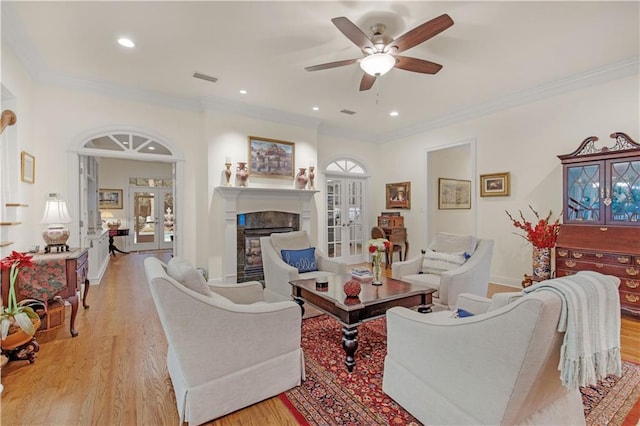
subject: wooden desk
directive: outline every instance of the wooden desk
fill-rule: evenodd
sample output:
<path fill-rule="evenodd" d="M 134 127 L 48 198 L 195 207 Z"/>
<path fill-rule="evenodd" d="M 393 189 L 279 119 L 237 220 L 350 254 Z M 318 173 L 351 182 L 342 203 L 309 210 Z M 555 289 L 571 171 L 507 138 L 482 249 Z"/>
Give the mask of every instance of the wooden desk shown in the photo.
<path fill-rule="evenodd" d="M 409 244 L 405 227 L 382 227 L 386 235 L 386 237 L 392 245 L 397 245 L 401 246 L 400 257 L 400 261 L 406 260 L 408 252 Z M 391 265 L 393 261 L 393 255 L 394 251 L 392 246 L 387 254 L 387 265 Z"/>
<path fill-rule="evenodd" d="M 23 268 L 19 271 L 16 283 L 16 297 L 17 301 L 30 298 L 44 301 L 48 301 L 58 296 L 68 301 L 71 305 L 72 310 L 70 322 L 70 332 L 73 337 L 79 335 L 75 328 L 75 321 L 78 309 L 78 293 L 83 283 L 85 285 L 82 302 L 85 309 L 89 308 L 86 302 L 89 289 L 89 282 L 87 278 L 88 266 L 88 248 L 81 249 L 75 248 L 68 252 L 52 253 L 40 253 L 33 255 L 33 266 L 29 268 Z M 3 300 L 7 300 L 9 291 L 9 270 L 2 270 L 2 294 Z"/>

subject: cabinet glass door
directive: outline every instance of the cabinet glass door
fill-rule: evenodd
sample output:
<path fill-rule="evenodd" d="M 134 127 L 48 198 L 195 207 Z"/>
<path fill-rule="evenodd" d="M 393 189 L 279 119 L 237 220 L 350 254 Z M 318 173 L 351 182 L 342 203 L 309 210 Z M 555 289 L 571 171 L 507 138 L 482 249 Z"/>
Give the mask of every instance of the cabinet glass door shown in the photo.
<path fill-rule="evenodd" d="M 568 166 L 566 170 L 566 184 L 567 190 L 565 203 L 565 214 L 566 222 L 599 223 L 603 223 L 603 205 L 600 201 L 600 192 L 604 185 L 602 169 L 603 169 L 601 162 L 582 165 Z"/>
<path fill-rule="evenodd" d="M 607 222 L 620 225 L 629 224 L 637 225 L 640 220 L 640 160 L 634 161 L 618 161 L 610 163 L 610 179 L 605 196 L 605 203 L 609 205 L 609 209 L 607 213 Z"/>

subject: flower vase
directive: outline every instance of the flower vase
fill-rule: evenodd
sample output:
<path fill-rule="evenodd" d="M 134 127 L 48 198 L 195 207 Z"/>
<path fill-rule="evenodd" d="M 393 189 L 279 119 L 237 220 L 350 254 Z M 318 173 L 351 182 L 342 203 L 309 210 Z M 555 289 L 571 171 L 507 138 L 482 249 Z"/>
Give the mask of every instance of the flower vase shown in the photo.
<path fill-rule="evenodd" d="M 238 166 L 236 170 L 236 177 L 238 184 L 238 186 L 242 187 L 246 187 L 247 185 L 248 173 L 245 162 L 238 162 Z"/>
<path fill-rule="evenodd" d="M 314 166 L 310 166 L 309 169 L 309 189 L 313 190 L 315 189 L 314 184 L 315 173 L 314 172 L 315 167 Z"/>
<path fill-rule="evenodd" d="M 380 252 L 376 252 L 373 257 L 373 273 L 374 275 L 372 283 L 374 285 L 382 285 L 381 276 L 381 267 L 382 253 Z"/>
<path fill-rule="evenodd" d="M 533 276 L 538 279 L 535 281 L 540 281 L 549 279 L 551 275 L 551 263 L 550 248 L 541 248 L 533 247 L 532 263 L 533 267 Z"/>
<path fill-rule="evenodd" d="M 306 168 L 299 168 L 299 172 L 296 177 L 296 188 L 299 189 L 304 190 L 306 187 L 308 180 L 308 178 L 306 174 Z"/>
<path fill-rule="evenodd" d="M 224 172 L 226 181 L 226 186 L 231 186 L 230 181 L 231 173 L 232 175 L 231 168 L 231 163 L 225 163 L 225 166 L 226 168 Z"/>

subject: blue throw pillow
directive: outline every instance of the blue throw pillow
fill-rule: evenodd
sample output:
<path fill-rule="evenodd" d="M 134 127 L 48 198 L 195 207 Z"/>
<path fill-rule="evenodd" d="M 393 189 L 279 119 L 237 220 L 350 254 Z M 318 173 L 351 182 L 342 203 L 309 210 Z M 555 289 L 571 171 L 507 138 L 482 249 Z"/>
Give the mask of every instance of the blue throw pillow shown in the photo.
<path fill-rule="evenodd" d="M 298 269 L 299 273 L 309 272 L 318 270 L 317 263 L 315 256 L 315 247 L 299 250 L 281 250 L 282 259 L 288 264 Z"/>
<path fill-rule="evenodd" d="M 463 309 L 458 308 L 457 311 L 457 316 L 458 318 L 462 318 L 467 317 L 474 316 L 474 314 L 470 312 Z"/>

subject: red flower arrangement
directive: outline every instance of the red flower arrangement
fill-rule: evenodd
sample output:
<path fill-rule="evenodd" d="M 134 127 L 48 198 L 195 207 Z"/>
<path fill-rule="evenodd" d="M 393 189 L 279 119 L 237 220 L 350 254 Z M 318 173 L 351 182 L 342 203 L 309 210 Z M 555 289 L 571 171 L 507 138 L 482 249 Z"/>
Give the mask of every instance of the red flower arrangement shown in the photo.
<path fill-rule="evenodd" d="M 33 266 L 32 257 L 25 253 L 21 253 L 14 251 L 10 255 L 0 260 L 0 269 L 10 271 L 9 280 L 10 284 L 7 303 L 6 307 L 0 307 L 0 337 L 3 341 L 7 337 L 10 326 L 14 325 L 20 328 L 29 335 L 35 334 L 35 329 L 31 319 L 39 319 L 38 315 L 35 313 L 31 307 L 18 305 L 15 292 L 15 284 L 18 274 L 19 269 Z"/>
<path fill-rule="evenodd" d="M 531 222 L 526 220 L 521 210 L 520 215 L 521 221 L 514 219 L 509 212 L 505 210 L 506 213 L 511 220 L 514 226 L 525 231 L 526 235 L 516 234 L 527 240 L 529 242 L 536 248 L 551 248 L 555 247 L 560 226 L 560 216 L 552 223 L 549 222 L 552 215 L 551 210 L 545 218 L 540 218 L 538 212 L 529 205 L 529 207 L 536 217 L 537 221 L 534 226 Z"/>

